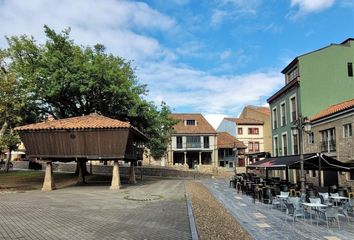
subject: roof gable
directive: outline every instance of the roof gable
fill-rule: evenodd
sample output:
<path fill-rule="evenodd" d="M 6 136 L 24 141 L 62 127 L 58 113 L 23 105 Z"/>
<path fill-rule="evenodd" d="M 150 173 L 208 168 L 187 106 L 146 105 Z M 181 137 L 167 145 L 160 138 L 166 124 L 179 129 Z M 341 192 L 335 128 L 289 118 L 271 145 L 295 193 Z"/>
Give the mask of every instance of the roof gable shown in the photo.
<path fill-rule="evenodd" d="M 129 122 L 124 122 L 119 120 L 113 119 L 100 115 L 96 113 L 91 113 L 93 114 L 83 116 L 73 117 L 63 119 L 53 120 L 47 120 L 43 122 L 26 125 L 15 128 L 16 131 L 26 131 L 47 130 L 73 130 L 96 129 L 109 129 L 124 128 L 128 128 L 132 127 Z"/>
<path fill-rule="evenodd" d="M 206 134 L 204 133 L 211 134 L 216 134 L 216 131 L 204 117 L 202 114 L 196 113 L 192 114 L 188 113 L 184 114 L 185 113 L 179 113 L 181 114 L 173 113 L 175 114 L 170 114 L 171 119 L 179 120 L 177 124 L 174 125 L 174 127 L 175 133 L 180 134 Z M 193 120 L 197 121 L 195 125 L 187 125 L 186 122 L 188 120 Z"/>
<path fill-rule="evenodd" d="M 237 147 L 235 148 L 244 149 L 248 147 L 241 141 L 240 141 L 233 136 L 226 132 L 219 132 L 217 135 L 217 147 L 220 148 L 232 148 Z"/>
<path fill-rule="evenodd" d="M 333 105 L 332 105 L 316 114 L 310 118 L 311 121 L 315 121 L 320 119 L 326 117 L 333 115 L 333 114 L 341 112 L 345 110 L 353 108 L 354 110 L 354 99 L 352 99 Z"/>

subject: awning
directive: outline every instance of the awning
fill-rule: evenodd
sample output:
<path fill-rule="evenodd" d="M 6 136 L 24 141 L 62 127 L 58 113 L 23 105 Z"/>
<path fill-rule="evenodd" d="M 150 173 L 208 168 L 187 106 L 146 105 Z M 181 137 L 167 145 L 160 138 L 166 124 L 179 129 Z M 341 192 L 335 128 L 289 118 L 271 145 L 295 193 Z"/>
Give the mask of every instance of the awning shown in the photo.
<path fill-rule="evenodd" d="M 324 171 L 350 171 L 350 166 L 345 163 L 320 153 L 313 153 L 309 154 L 304 154 L 304 170 L 318 170 L 320 169 Z M 262 160 L 255 163 L 247 166 L 247 168 L 254 169 L 268 169 L 279 170 L 288 168 L 291 169 L 300 169 L 300 155 L 290 155 L 292 156 L 273 157 Z"/>

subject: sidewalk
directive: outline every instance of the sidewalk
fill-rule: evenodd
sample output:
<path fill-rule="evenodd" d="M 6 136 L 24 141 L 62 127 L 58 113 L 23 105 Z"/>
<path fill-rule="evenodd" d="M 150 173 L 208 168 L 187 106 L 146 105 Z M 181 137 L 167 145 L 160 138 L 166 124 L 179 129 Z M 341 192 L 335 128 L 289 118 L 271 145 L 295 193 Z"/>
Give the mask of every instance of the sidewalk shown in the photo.
<path fill-rule="evenodd" d="M 317 226 L 315 221 L 311 224 L 308 218 L 304 223 L 300 217 L 293 226 L 292 219 L 286 217 L 285 213 L 275 209 L 269 210 L 267 206 L 257 201 L 253 204 L 253 199 L 249 196 L 238 194 L 233 188 L 229 188 L 229 183 L 224 180 L 219 179 L 215 180 L 208 179 L 201 181 L 209 190 L 250 234 L 256 239 L 263 240 L 272 239 L 270 240 L 297 239 L 312 239 L 349 240 L 353 239 L 354 233 L 354 221 L 353 217 L 349 223 L 342 217 L 340 223 L 341 229 L 339 230 L 336 224 L 330 225 L 329 231 L 324 221 L 323 221 Z"/>

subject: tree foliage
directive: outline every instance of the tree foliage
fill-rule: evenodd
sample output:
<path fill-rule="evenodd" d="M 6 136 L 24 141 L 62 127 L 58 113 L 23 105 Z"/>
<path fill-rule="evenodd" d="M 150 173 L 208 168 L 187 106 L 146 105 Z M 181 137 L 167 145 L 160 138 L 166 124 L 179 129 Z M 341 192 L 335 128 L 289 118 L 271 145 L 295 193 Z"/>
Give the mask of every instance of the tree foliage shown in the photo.
<path fill-rule="evenodd" d="M 28 102 L 34 104 L 38 116 L 45 116 L 49 114 L 58 119 L 89 114 L 93 112 L 99 112 L 106 116 L 129 122 L 145 133 L 150 139 L 147 145 L 154 158 L 160 158 L 165 154 L 169 133 L 175 122 L 168 117 L 170 112 L 168 107 L 164 102 L 158 107 L 144 98 L 147 93 L 146 86 L 139 84 L 130 62 L 120 57 L 106 53 L 103 45 L 98 44 L 93 47 L 86 47 L 75 44 L 70 38 L 70 29 L 57 33 L 45 25 L 44 29 L 47 39 L 44 44 L 38 44 L 32 37 L 24 36 L 13 36 L 8 39 L 8 54 L 11 61 L 11 69 L 16 75 L 15 80 L 19 82 L 17 85 L 23 88 Z M 10 116 L 22 116 L 15 113 Z"/>

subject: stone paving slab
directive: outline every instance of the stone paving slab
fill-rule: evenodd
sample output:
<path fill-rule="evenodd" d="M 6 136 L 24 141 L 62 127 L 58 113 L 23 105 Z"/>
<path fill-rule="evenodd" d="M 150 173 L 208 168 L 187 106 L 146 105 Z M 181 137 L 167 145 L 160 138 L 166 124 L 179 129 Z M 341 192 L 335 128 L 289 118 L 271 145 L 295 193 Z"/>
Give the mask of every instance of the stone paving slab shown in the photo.
<path fill-rule="evenodd" d="M 234 188 L 229 188 L 229 183 L 225 180 L 218 179 L 214 180 L 210 179 L 201 181 L 209 190 L 235 218 L 255 239 L 264 240 L 270 239 L 273 240 L 296 239 L 325 239 L 348 240 L 354 240 L 354 218 L 351 216 L 349 224 L 345 219 L 341 218 L 340 224 L 341 228 L 340 231 L 334 223 L 328 230 L 326 223 L 322 220 L 317 227 L 315 219 L 312 225 L 308 218 L 303 221 L 299 219 L 293 224 L 292 219 L 286 216 L 286 214 L 276 209 L 270 209 L 264 204 L 257 201 L 254 203 L 251 197 L 236 192 Z"/>
<path fill-rule="evenodd" d="M 155 180 L 153 181 L 145 181 L 141 184 L 133 186 L 127 186 L 116 192 L 107 190 L 107 186 L 78 186 L 47 192 L 33 191 L 22 193 L 0 193 L 0 239 L 41 239 L 45 240 L 68 239 L 183 239 L 191 239 L 191 234 L 184 191 L 184 182 L 180 180 Z M 127 200 L 128 196 L 134 199 L 149 199 L 150 195 L 159 196 L 159 200 L 143 201 L 135 200 Z"/>

